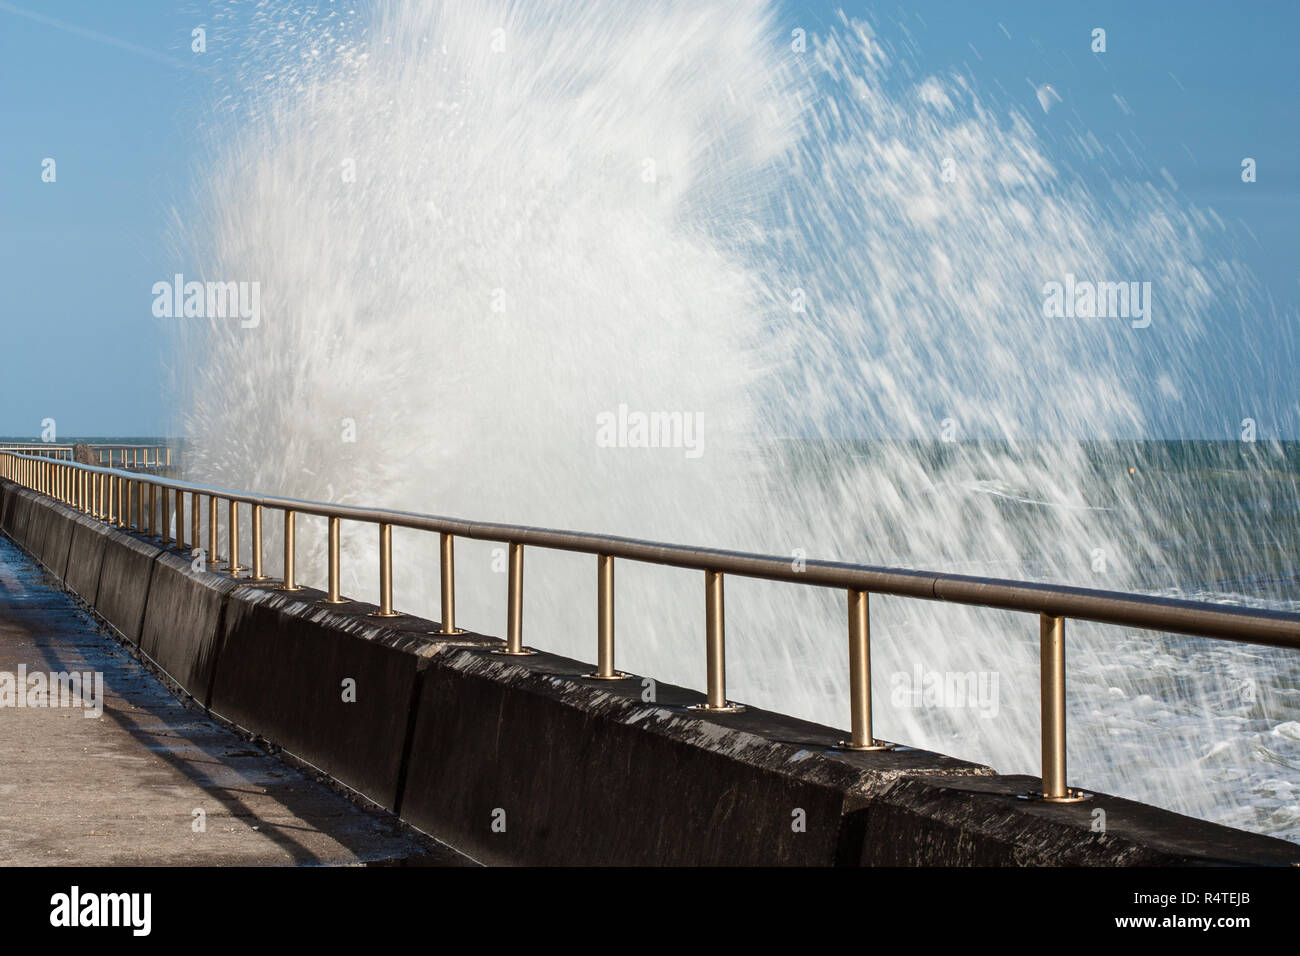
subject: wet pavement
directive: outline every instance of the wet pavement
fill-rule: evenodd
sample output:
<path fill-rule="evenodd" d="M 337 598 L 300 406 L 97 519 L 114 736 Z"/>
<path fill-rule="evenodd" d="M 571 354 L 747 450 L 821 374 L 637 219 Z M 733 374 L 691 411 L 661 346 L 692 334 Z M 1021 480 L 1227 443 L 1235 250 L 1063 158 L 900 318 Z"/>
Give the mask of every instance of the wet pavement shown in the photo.
<path fill-rule="evenodd" d="M 32 559 L 9 540 L 0 535 L 0 865 L 459 865 L 468 862 L 449 849 L 411 832 L 391 816 L 366 810 L 179 702 L 140 662 L 96 625 L 71 596 L 51 584 Z M 47 675 L 81 673 L 85 690 L 79 695 Z M 93 691 L 102 678 L 102 698 Z"/>

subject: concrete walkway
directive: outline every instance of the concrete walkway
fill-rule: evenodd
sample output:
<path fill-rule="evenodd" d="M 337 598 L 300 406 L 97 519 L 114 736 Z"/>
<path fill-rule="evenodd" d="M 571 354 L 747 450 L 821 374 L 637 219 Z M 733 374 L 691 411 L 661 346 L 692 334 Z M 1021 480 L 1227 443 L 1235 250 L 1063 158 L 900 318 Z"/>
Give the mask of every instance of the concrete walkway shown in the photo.
<path fill-rule="evenodd" d="M 369 813 L 179 703 L 143 666 L 95 625 L 67 594 L 52 587 L 34 562 L 9 540 L 0 535 L 0 865 L 348 865 L 389 862 L 422 865 L 456 865 L 465 861 L 448 849 L 409 837 L 389 818 Z M 103 681 L 102 717 L 87 718 L 81 706 L 48 706 L 46 695 L 23 696 L 44 705 L 19 707 L 13 692 L 22 666 L 31 687 L 34 673 L 99 672 Z"/>

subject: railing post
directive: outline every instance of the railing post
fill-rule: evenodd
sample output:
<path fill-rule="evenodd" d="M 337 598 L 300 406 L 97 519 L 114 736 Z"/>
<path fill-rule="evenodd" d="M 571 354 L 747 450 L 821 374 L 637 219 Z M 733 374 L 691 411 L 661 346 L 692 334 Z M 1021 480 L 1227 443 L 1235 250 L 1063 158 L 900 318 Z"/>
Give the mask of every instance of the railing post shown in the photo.
<path fill-rule="evenodd" d="M 1068 787 L 1066 781 L 1066 694 L 1065 671 L 1065 618 L 1040 613 L 1040 692 L 1042 783 L 1041 791 L 1025 794 L 1025 798 L 1057 803 L 1072 803 L 1090 799 L 1091 795 Z"/>
<path fill-rule="evenodd" d="M 454 559 L 454 536 L 446 532 L 440 532 L 440 581 L 441 603 L 441 626 L 439 631 L 434 633 L 445 635 L 456 635 L 466 633 L 455 625 L 455 582 Z"/>
<path fill-rule="evenodd" d="M 287 509 L 284 513 L 284 565 L 283 574 L 284 580 L 281 590 L 288 591 L 294 591 L 303 589 L 295 582 L 295 559 L 296 553 L 295 512 Z"/>
<path fill-rule="evenodd" d="M 342 604 L 347 602 L 341 597 L 340 588 L 340 518 L 330 516 L 329 520 L 328 535 L 329 562 L 328 567 L 328 594 L 322 603 L 335 604 Z"/>
<path fill-rule="evenodd" d="M 726 698 L 725 675 L 725 630 L 724 581 L 722 572 L 705 571 L 706 604 L 706 622 L 707 688 L 706 703 L 691 705 L 690 709 L 719 713 L 736 713 L 744 710 L 744 706 L 729 702 Z"/>
<path fill-rule="evenodd" d="M 161 509 L 159 518 L 161 535 L 160 540 L 163 546 L 171 542 L 170 526 L 171 518 L 169 504 L 170 490 L 164 486 L 159 489 L 161 500 Z"/>
<path fill-rule="evenodd" d="M 175 544 L 178 549 L 185 550 L 185 529 L 184 492 L 178 489 L 175 492 Z"/>
<path fill-rule="evenodd" d="M 615 670 L 614 663 L 615 604 L 614 599 L 614 558 L 609 555 L 597 555 L 597 575 L 598 603 L 597 612 L 598 636 L 598 654 L 597 671 L 586 675 L 587 679 L 608 680 L 618 680 L 626 678 L 628 674 Z"/>
<path fill-rule="evenodd" d="M 1066 728 L 1065 703 L 1064 618 L 1040 615 L 1041 738 L 1042 756 L 1042 793 L 1045 799 L 1059 798 L 1066 795 Z"/>
<path fill-rule="evenodd" d="M 392 553 L 392 525 L 387 523 L 379 523 L 379 559 L 380 597 L 378 609 L 373 612 L 373 616 L 384 618 L 401 616 L 393 610 Z"/>
<path fill-rule="evenodd" d="M 252 507 L 252 564 L 250 580 L 257 581 L 267 580 L 268 576 L 263 573 L 263 546 L 262 523 L 262 506 L 255 503 Z"/>
<path fill-rule="evenodd" d="M 201 525 L 202 527 L 200 504 L 200 496 L 198 492 L 192 492 L 190 500 L 191 527 L 190 532 L 190 552 L 192 557 L 195 551 L 202 552 L 201 543 Z"/>
<path fill-rule="evenodd" d="M 893 749 L 893 745 L 874 738 L 872 721 L 870 649 L 869 592 L 850 589 L 847 593 L 851 719 L 851 735 L 849 740 L 840 742 L 837 748 L 850 751 L 876 751 Z"/>
<path fill-rule="evenodd" d="M 208 499 L 209 509 L 209 525 L 207 562 L 209 570 L 215 570 L 220 563 L 219 552 L 219 502 L 217 497 L 210 494 Z"/>
<path fill-rule="evenodd" d="M 227 569 L 232 578 L 238 578 L 241 571 L 247 569 L 239 563 L 239 516 L 238 501 L 232 497 L 228 503 L 228 539 L 229 560 Z"/>
<path fill-rule="evenodd" d="M 523 545 L 511 541 L 508 545 L 508 592 L 507 643 L 505 648 L 499 649 L 493 653 L 511 656 L 524 656 L 537 653 L 531 649 L 523 647 L 522 642 L 523 559 Z"/>

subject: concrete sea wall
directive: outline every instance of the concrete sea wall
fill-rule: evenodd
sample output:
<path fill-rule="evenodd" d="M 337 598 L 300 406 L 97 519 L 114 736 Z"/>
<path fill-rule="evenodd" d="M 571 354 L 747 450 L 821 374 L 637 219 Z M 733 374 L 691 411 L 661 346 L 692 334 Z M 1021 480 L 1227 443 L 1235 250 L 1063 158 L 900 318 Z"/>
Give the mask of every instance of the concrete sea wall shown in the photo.
<path fill-rule="evenodd" d="M 370 604 L 323 605 L 318 590 L 284 591 L 193 568 L 188 555 L 115 528 L 0 479 L 0 528 L 93 611 L 115 635 L 213 716 L 268 741 L 442 841 L 484 863 L 512 865 L 1081 865 L 1292 864 L 1300 861 L 1300 847 L 1103 794 L 1086 803 L 1054 807 L 1017 798 L 1039 782 L 917 748 L 856 755 L 832 749 L 844 732 L 754 708 L 735 715 L 703 715 L 688 709 L 702 694 L 658 682 L 654 702 L 642 700 L 642 681 L 584 681 L 592 665 L 544 653 L 514 658 L 494 654 L 501 641 L 475 633 L 441 640 L 435 622 L 409 616 L 377 620 Z"/>

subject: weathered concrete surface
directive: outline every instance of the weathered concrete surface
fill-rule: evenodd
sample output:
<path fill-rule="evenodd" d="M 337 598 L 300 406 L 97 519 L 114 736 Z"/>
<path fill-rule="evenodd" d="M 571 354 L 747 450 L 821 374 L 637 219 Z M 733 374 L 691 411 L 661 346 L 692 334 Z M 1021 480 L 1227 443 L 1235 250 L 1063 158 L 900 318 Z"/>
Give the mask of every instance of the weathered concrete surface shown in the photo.
<path fill-rule="evenodd" d="M 61 576 L 66 585 L 84 601 L 93 606 L 97 598 L 108 529 L 100 522 L 88 516 L 82 516 L 71 525 L 72 532 L 65 570 Z"/>
<path fill-rule="evenodd" d="M 161 670 L 205 707 L 209 704 L 210 691 L 216 668 L 217 650 L 227 595 L 238 585 L 234 580 L 195 572 L 188 557 L 178 553 L 162 552 L 155 558 L 140 639 L 139 650 Z M 202 579 L 203 585 L 196 587 L 192 578 Z"/>
<path fill-rule="evenodd" d="M 27 547 L 26 524 L 32 505 L 32 498 L 19 494 L 16 486 L 9 482 L 0 479 L 0 528 L 14 540 L 24 547 Z"/>
<path fill-rule="evenodd" d="M 81 709 L 0 707 L 0 865 L 201 865 L 350 864 L 399 861 L 414 864 L 451 864 L 463 861 L 456 854 L 404 833 L 392 818 L 369 813 L 180 704 L 115 641 L 98 631 L 68 596 L 47 586 L 38 570 L 12 543 L 0 536 L 0 672 L 16 674 L 21 664 L 30 672 L 99 671 L 105 676 L 104 716 L 89 720 Z M 206 832 L 194 832 L 195 810 L 204 812 Z"/>
<path fill-rule="evenodd" d="M 898 780 L 861 812 L 862 865 L 916 865 L 1151 866 L 1226 865 L 1248 861 L 1255 864 L 1285 866 L 1300 864 L 1300 845 L 1259 837 L 1100 792 L 1087 802 L 1056 806 L 1020 800 L 1019 795 L 1039 788 L 1042 781 L 1027 776 L 1001 775 L 992 777 L 963 778 L 923 776 Z"/>
<path fill-rule="evenodd" d="M 98 589 L 92 606 L 120 635 L 133 644 L 139 644 L 142 627 L 156 559 L 165 551 L 159 546 L 131 535 L 115 534 L 112 547 L 106 548 L 103 554 Z"/>
<path fill-rule="evenodd" d="M 873 792 L 910 773 L 993 774 L 989 768 L 917 749 L 856 755 L 833 750 L 843 732 L 754 708 L 738 715 L 701 715 L 685 708 L 703 701 L 700 693 L 657 682 L 653 705 L 642 700 L 642 681 L 590 682 L 581 679 L 591 666 L 549 654 L 509 659 L 487 649 L 448 647 L 431 660 L 424 677 L 402 810 L 403 817 L 487 863 L 631 865 L 857 865 L 861 852 L 861 830 L 843 826 L 853 811 L 867 804 Z"/>
<path fill-rule="evenodd" d="M 227 606 L 223 640 L 211 696 L 211 710 L 223 718 L 261 734 L 387 809 L 397 809 L 407 727 L 415 700 L 416 673 L 433 646 L 410 630 L 429 631 L 434 624 L 406 617 L 400 629 L 382 628 L 366 614 L 374 607 L 360 604 L 327 609 L 316 602 L 321 593 L 308 591 L 306 600 L 245 586 Z M 191 590 L 214 586 L 194 581 Z"/>
<path fill-rule="evenodd" d="M 32 514 L 31 527 L 32 547 L 29 549 L 52 574 L 61 579 L 65 574 L 73 525 L 47 509 L 38 509 Z"/>

